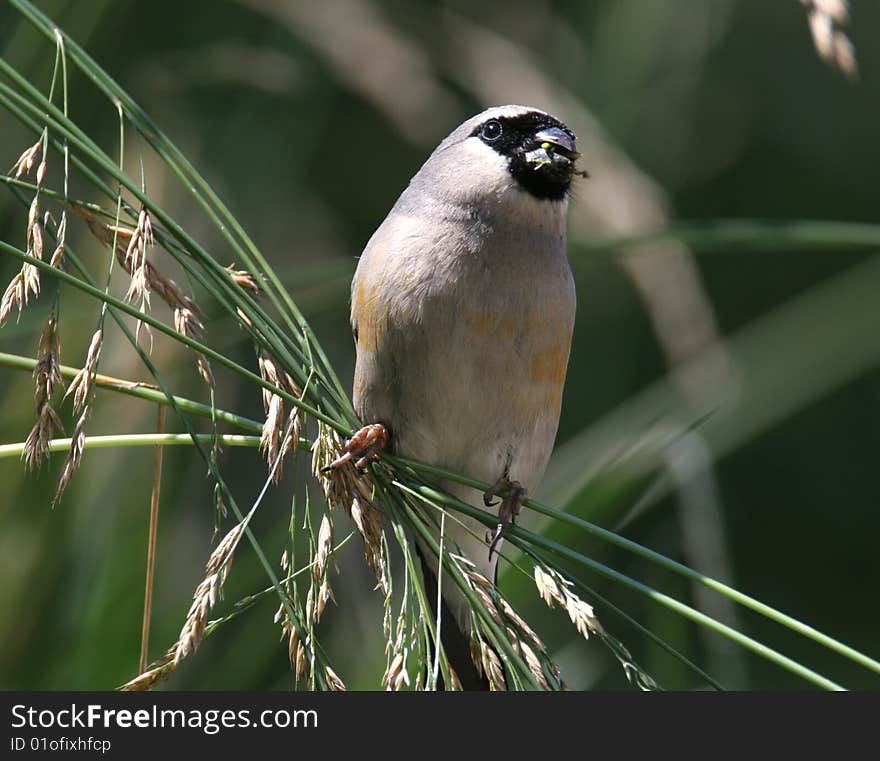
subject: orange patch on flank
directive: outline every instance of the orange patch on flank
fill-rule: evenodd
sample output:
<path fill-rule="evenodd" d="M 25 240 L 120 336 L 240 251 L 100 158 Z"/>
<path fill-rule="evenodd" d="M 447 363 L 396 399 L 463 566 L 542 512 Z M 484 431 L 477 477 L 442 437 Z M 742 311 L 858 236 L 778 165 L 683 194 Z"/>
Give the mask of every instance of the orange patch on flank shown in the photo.
<path fill-rule="evenodd" d="M 365 349 L 375 349 L 382 336 L 382 330 L 379 310 L 377 308 L 377 288 L 365 286 L 363 282 L 359 280 L 356 284 L 352 299 L 352 312 L 355 318 L 358 337 L 358 345 Z"/>
<path fill-rule="evenodd" d="M 533 383 L 541 384 L 546 390 L 548 404 L 558 406 L 561 402 L 562 393 L 568 362 L 569 350 L 566 344 L 558 344 L 545 351 L 539 352 L 532 357 L 529 368 L 530 376 Z"/>

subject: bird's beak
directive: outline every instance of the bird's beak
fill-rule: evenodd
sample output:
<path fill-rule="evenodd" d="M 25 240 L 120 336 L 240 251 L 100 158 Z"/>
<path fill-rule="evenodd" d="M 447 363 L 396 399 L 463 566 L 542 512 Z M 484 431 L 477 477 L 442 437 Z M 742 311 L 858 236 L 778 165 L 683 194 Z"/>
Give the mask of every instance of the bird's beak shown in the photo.
<path fill-rule="evenodd" d="M 557 127 L 548 127 L 538 132 L 534 135 L 534 139 L 543 149 L 561 154 L 574 162 L 582 156 L 577 152 L 575 140 L 571 136 L 561 129 Z"/>

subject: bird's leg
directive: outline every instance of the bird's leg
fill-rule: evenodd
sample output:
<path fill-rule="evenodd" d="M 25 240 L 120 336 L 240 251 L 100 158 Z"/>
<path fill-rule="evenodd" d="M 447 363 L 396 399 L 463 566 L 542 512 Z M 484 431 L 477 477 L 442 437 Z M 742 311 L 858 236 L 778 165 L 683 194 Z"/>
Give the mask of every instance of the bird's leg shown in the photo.
<path fill-rule="evenodd" d="M 360 429 L 346 442 L 341 455 L 328 465 L 321 469 L 324 473 L 338 468 L 355 459 L 355 466 L 359 469 L 365 468 L 369 460 L 376 454 L 387 446 L 390 440 L 389 430 L 383 423 L 375 423 L 364 426 Z"/>
<path fill-rule="evenodd" d="M 527 490 L 517 481 L 511 481 L 507 475 L 503 475 L 483 494 L 483 500 L 486 507 L 493 507 L 497 502 L 493 501 L 493 497 L 505 492 L 502 498 L 498 513 L 499 522 L 495 530 L 487 539 L 491 538 L 489 553 L 490 560 L 506 526 L 513 521 L 520 512 L 522 505 L 528 494 Z"/>

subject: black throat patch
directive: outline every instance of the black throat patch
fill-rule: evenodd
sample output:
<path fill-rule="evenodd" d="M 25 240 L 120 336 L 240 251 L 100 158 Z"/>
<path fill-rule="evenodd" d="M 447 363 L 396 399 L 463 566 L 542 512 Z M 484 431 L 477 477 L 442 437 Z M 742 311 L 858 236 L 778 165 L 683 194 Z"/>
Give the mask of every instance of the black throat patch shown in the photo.
<path fill-rule="evenodd" d="M 574 135 L 567 126 L 551 116 L 536 112 L 529 112 L 514 116 L 502 116 L 490 118 L 475 127 L 471 135 L 479 139 L 508 160 L 508 170 L 522 188 L 538 199 L 557 201 L 562 200 L 569 191 L 573 172 L 555 163 L 540 165 L 527 161 L 526 155 L 541 146 L 534 136 L 542 130 L 552 127 L 560 128 L 574 139 Z"/>

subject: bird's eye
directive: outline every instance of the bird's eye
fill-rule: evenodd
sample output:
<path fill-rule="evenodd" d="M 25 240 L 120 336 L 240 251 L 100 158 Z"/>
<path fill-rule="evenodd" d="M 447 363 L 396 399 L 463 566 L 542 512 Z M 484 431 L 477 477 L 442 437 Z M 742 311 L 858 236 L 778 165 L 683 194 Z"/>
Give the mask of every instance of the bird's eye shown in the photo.
<path fill-rule="evenodd" d="M 481 133 L 482 138 L 487 141 L 496 141 L 501 135 L 503 130 L 500 122 L 494 119 L 487 122 L 483 127 Z"/>

